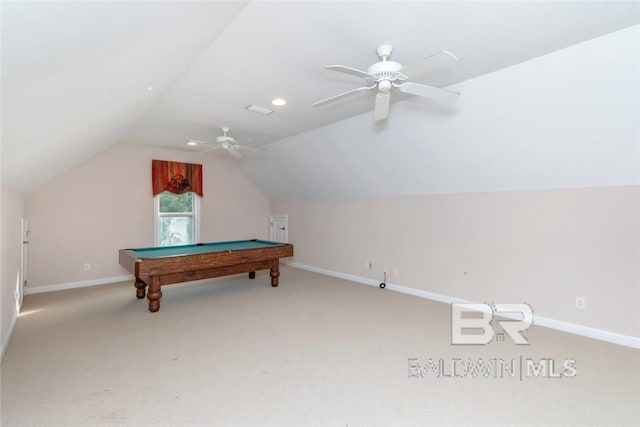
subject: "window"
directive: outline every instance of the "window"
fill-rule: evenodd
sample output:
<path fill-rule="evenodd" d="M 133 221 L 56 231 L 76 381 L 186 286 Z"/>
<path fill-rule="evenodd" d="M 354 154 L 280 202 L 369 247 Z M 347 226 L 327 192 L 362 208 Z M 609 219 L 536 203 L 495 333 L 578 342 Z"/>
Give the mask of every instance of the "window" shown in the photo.
<path fill-rule="evenodd" d="M 156 246 L 171 246 L 197 243 L 199 239 L 199 205 L 200 197 L 193 193 L 189 192 L 182 194 L 176 194 L 166 191 L 158 194 L 155 198 L 155 242 Z"/>

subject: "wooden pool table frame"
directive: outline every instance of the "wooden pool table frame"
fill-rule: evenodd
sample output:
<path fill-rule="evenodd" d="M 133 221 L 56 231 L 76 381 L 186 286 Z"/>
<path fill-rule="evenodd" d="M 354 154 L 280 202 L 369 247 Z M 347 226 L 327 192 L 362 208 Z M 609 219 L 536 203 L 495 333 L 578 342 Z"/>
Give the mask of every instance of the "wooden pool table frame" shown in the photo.
<path fill-rule="evenodd" d="M 255 271 L 269 269 L 272 287 L 278 287 L 279 267 L 279 259 L 293 256 L 293 245 L 284 243 L 272 246 L 224 251 L 149 258 L 142 258 L 132 249 L 119 249 L 119 261 L 121 265 L 135 276 L 136 298 L 141 299 L 145 297 L 145 289 L 148 285 L 148 291 L 146 295 L 149 301 L 149 312 L 157 312 L 160 307 L 160 300 L 162 296 L 161 286 L 178 283 L 243 273 L 248 273 L 251 279 L 255 278 Z"/>

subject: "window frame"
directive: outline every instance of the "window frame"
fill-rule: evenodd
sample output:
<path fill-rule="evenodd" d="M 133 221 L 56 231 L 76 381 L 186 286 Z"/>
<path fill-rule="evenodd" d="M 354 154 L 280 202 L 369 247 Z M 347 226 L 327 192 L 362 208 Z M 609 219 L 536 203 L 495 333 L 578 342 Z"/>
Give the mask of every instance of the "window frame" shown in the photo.
<path fill-rule="evenodd" d="M 174 213 L 160 213 L 160 197 L 162 193 L 158 193 L 154 198 L 154 246 L 158 247 L 160 244 L 160 217 L 192 217 L 192 234 L 194 241 L 189 244 L 196 244 L 200 242 L 200 212 L 201 198 L 197 193 L 192 193 L 192 212 Z"/>

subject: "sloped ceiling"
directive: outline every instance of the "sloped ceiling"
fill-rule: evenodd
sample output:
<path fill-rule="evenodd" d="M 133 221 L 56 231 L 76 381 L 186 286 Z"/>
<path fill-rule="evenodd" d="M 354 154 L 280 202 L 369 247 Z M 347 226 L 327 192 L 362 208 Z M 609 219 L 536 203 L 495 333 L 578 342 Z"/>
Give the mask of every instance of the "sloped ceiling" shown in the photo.
<path fill-rule="evenodd" d="M 124 142 L 184 149 L 187 139 L 210 140 L 219 134 L 219 126 L 229 126 L 237 140 L 260 147 L 370 111 L 373 102 L 369 94 L 315 110 L 312 102 L 361 85 L 360 80 L 324 70 L 322 66 L 336 63 L 364 69 L 377 60 L 374 49 L 385 42 L 394 45 L 393 59 L 405 64 L 446 48 L 461 59 L 455 66 L 424 75 L 419 81 L 441 87 L 460 83 L 632 25 L 640 23 L 638 2 L 256 2 L 108 2 L 2 3 L 2 183 L 24 193 L 113 144 Z M 423 101 L 412 102 L 415 118 L 403 126 L 410 127 L 419 119 L 456 113 Z M 268 105 L 274 96 L 286 97 L 288 104 L 266 117 L 245 110 L 248 104 Z M 375 129 L 378 138 L 396 139 L 383 124 Z M 326 157 L 340 156 L 340 150 L 327 145 Z M 266 155 L 261 168 L 277 167 Z M 257 180 L 267 175 L 246 171 Z M 259 159 L 249 159 L 247 166 Z"/>
<path fill-rule="evenodd" d="M 114 144 L 121 142 L 129 129 L 159 101 L 162 93 L 179 77 L 224 30 L 247 3 L 241 2 L 218 3 L 212 2 L 2 2 L 2 184 L 21 192 L 26 192 Z"/>
<path fill-rule="evenodd" d="M 396 104 L 391 116 L 381 125 L 375 125 L 369 112 L 268 144 L 263 155 L 246 157 L 239 167 L 273 200 L 284 199 L 377 197 L 611 186 L 640 185 L 640 26 L 634 26 L 590 40 L 514 66 L 456 84 L 462 95 L 454 108 L 444 108 L 408 100 Z"/>

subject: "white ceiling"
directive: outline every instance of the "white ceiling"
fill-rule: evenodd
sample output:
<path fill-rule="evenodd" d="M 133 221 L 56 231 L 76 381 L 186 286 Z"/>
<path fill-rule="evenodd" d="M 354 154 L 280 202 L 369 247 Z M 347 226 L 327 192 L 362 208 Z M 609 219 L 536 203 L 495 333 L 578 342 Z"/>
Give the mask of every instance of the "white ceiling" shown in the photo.
<path fill-rule="evenodd" d="M 444 88 L 640 22 L 639 2 L 390 2 L 305 2 L 96 2 L 2 2 L 2 183 L 23 193 L 112 145 L 121 142 L 148 144 L 183 149 L 188 139 L 212 140 L 225 125 L 239 141 L 255 145 L 265 144 L 370 111 L 373 101 L 369 94 L 318 109 L 310 105 L 317 100 L 360 86 L 358 78 L 323 70 L 323 65 L 338 64 L 364 69 L 377 60 L 374 49 L 385 42 L 394 45 L 393 60 L 407 64 L 440 50 L 452 51 L 460 60 L 454 67 L 425 74 L 419 81 Z M 274 96 L 286 97 L 288 104 L 267 117 L 245 110 L 248 104 L 268 106 Z M 431 113 L 429 102 L 423 102 L 425 116 Z"/>

